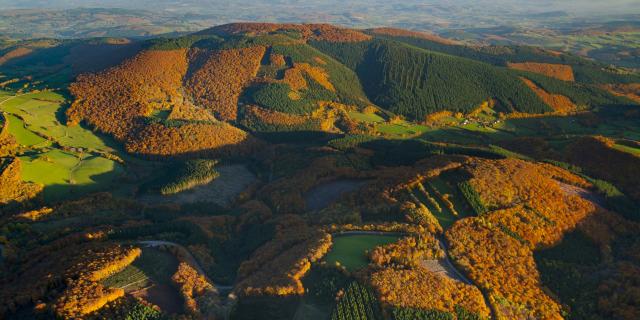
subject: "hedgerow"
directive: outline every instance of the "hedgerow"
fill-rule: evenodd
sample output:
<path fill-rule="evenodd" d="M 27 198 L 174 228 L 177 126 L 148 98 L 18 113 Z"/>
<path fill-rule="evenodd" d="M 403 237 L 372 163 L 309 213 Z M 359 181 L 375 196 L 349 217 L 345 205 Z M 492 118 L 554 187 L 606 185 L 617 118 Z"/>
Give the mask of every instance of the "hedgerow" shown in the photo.
<path fill-rule="evenodd" d="M 471 185 L 467 180 L 458 184 L 459 189 L 462 193 L 466 199 L 469 204 L 478 216 L 482 215 L 488 211 L 482 202 L 480 196 Z"/>
<path fill-rule="evenodd" d="M 334 310 L 331 315 L 331 320 L 374 320 L 379 319 L 379 306 L 377 300 L 372 291 L 372 290 L 354 281 L 348 287 L 343 297 L 338 302 Z"/>

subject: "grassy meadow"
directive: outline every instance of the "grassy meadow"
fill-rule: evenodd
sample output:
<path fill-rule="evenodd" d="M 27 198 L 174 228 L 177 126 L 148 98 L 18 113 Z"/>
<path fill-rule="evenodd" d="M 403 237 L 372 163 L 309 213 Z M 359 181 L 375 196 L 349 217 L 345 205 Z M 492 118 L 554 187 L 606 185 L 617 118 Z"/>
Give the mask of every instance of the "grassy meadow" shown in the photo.
<path fill-rule="evenodd" d="M 25 181 L 37 183 L 45 185 L 44 194 L 45 200 L 58 200 L 88 192 L 98 191 L 112 184 L 123 172 L 123 165 L 102 155 L 106 153 L 119 153 L 108 145 L 108 140 L 81 126 L 65 126 L 64 121 L 65 97 L 58 93 L 49 91 L 23 94 L 14 94 L 4 91 L 0 97 L 0 110 L 6 113 L 9 124 L 9 131 L 21 147 L 18 156 L 22 163 L 21 177 Z"/>
<path fill-rule="evenodd" d="M 347 235 L 334 237 L 332 249 L 324 258 L 326 262 L 332 265 L 338 263 L 350 271 L 354 271 L 364 267 L 369 263 L 367 255 L 369 251 L 378 246 L 394 242 L 399 239 L 399 236 L 393 235 L 385 235 L 364 234 L 360 235 Z"/>

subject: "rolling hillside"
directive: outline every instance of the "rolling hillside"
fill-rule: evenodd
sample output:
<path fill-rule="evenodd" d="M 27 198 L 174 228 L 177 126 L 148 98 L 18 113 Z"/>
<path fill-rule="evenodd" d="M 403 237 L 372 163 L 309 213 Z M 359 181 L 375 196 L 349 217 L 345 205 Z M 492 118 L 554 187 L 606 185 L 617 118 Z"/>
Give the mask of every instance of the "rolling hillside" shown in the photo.
<path fill-rule="evenodd" d="M 356 30 L 321 24 L 235 23 L 178 36 L 137 39 L 34 40 L 0 45 L 0 289 L 0 319 L 324 319 L 414 320 L 427 319 L 640 319 L 640 187 L 640 115 L 638 74 L 573 56 L 529 47 L 471 47 L 430 34 L 387 28 Z"/>
<path fill-rule="evenodd" d="M 474 116 L 481 110 L 496 114 L 526 116 L 544 114 L 568 114 L 605 106 L 634 104 L 628 98 L 605 91 L 617 84 L 639 82 L 637 74 L 624 74 L 578 57 L 529 47 L 470 47 L 432 35 L 387 28 L 364 30 L 348 29 L 322 24 L 237 23 L 219 26 L 176 38 L 158 38 L 140 42 L 118 39 L 64 41 L 44 44 L 30 42 L 3 49 L 9 76 L 24 77 L 24 66 L 48 71 L 59 82 L 74 80 L 69 90 L 76 100 L 67 112 L 70 123 L 84 122 L 122 141 L 129 151 L 152 156 L 212 154 L 224 149 L 224 154 L 242 153 L 260 144 L 253 135 L 268 132 L 316 132 L 414 135 L 425 130 L 407 123 L 390 123 L 398 116 L 413 122 L 425 123 L 441 112 Z M 140 139 L 159 139 L 164 147 L 160 150 L 157 143 Z M 215 135 L 215 143 L 197 137 Z M 32 63 L 47 55 L 46 65 Z"/>

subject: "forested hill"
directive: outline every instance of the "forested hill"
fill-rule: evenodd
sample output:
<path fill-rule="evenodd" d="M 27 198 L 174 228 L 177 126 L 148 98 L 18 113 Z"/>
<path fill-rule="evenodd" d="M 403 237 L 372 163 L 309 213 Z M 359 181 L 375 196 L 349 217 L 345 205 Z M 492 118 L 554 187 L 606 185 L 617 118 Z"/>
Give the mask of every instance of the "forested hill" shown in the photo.
<path fill-rule="evenodd" d="M 8 76 L 20 77 L 37 67 L 38 74 L 51 73 L 41 83 L 72 83 L 69 88 L 75 101 L 67 112 L 69 123 L 85 122 L 123 142 L 128 151 L 153 156 L 199 153 L 203 151 L 228 154 L 244 153 L 255 146 L 253 133 L 302 131 L 309 132 L 355 133 L 368 131 L 350 115 L 367 110 L 387 120 L 397 116 L 420 124 L 437 112 L 470 114 L 487 105 L 494 113 L 526 115 L 547 114 L 567 114 L 596 108 L 633 104 L 628 86 L 640 81 L 639 75 L 612 68 L 571 55 L 529 47 L 469 47 L 433 35 L 388 28 L 365 30 L 347 29 L 324 24 L 237 23 L 214 27 L 194 34 L 173 38 L 159 38 L 137 42 L 125 39 L 76 40 L 72 41 L 29 41 L 6 46 L 0 52 L 0 60 Z M 187 133 L 195 137 L 191 140 L 175 139 Z M 215 141 L 203 138 L 212 134 L 220 138 Z"/>

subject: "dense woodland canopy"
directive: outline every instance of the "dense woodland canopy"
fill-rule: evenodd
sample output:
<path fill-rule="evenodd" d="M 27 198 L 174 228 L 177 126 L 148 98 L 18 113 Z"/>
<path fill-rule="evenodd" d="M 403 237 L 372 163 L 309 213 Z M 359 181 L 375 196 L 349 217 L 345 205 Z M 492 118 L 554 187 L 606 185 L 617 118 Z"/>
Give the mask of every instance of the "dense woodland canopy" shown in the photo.
<path fill-rule="evenodd" d="M 470 46 L 429 34 L 390 28 L 355 30 L 320 24 L 235 23 L 212 28 L 193 34 L 136 41 L 113 40 L 61 42 L 2 49 L 0 88 L 0 284 L 0 318 L 19 319 L 396 319 L 637 319 L 640 270 L 639 116 L 636 91 L 640 75 L 568 54 L 521 46 Z M 95 159 L 108 160 L 108 170 L 95 173 Z M 104 49 L 112 53 L 109 58 L 90 51 Z M 88 175 L 86 182 L 76 183 L 75 175 Z M 89 66 L 95 57 L 104 57 L 100 65 Z M 46 197 L 64 189 L 66 197 Z"/>

